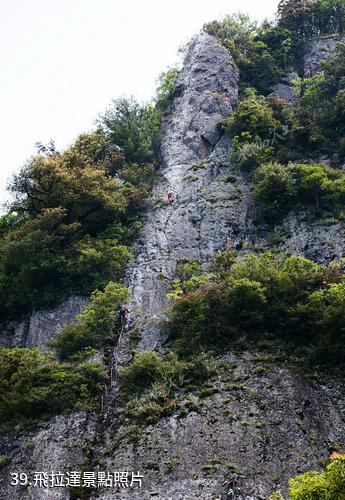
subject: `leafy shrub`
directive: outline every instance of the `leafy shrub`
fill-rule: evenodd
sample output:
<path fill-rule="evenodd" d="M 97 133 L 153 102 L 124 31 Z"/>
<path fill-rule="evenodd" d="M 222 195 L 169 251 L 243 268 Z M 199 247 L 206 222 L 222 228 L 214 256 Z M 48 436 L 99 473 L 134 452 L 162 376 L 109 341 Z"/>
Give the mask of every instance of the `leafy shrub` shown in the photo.
<path fill-rule="evenodd" d="M 236 259 L 234 254 L 231 248 L 230 248 L 226 250 L 222 252 L 222 251 L 217 252 L 213 257 L 211 261 L 210 269 L 214 272 L 221 273 L 225 273 L 230 270 L 233 264 L 235 263 Z"/>
<path fill-rule="evenodd" d="M 122 381 L 122 387 L 123 393 L 128 402 L 125 408 L 126 415 L 131 419 L 143 423 L 153 423 L 161 417 L 170 414 L 178 408 L 178 397 L 186 384 L 198 384 L 217 373 L 218 363 L 210 354 L 200 353 L 187 359 L 181 359 L 173 351 L 161 359 L 156 353 L 150 352 L 136 353 L 131 365 L 121 368 L 120 373 Z"/>
<path fill-rule="evenodd" d="M 338 455 L 338 457 L 331 462 L 323 472 L 310 471 L 289 480 L 290 487 L 288 492 L 293 500 L 327 500 L 344 498 L 345 494 L 345 455 Z"/>
<path fill-rule="evenodd" d="M 344 118 L 344 94 L 343 83 L 345 67 L 344 66 L 345 43 L 337 43 L 331 58 L 321 63 L 322 73 L 308 78 L 299 79 L 295 82 L 296 91 L 299 96 L 299 105 L 296 111 L 296 115 L 304 132 L 303 146 L 305 153 L 315 157 L 326 154 L 334 164 L 341 164 L 345 159 L 344 140 L 345 135 Z"/>
<path fill-rule="evenodd" d="M 7 456 L 1 455 L 0 456 L 0 470 L 4 467 L 10 463 L 11 463 L 11 458 Z"/>
<path fill-rule="evenodd" d="M 207 24 L 204 26 L 205 31 L 214 36 L 227 48 L 232 52 L 237 61 L 246 56 L 251 44 L 258 32 L 258 24 L 250 19 L 247 15 L 240 13 L 231 16 L 227 16 L 221 21 L 214 21 Z"/>
<path fill-rule="evenodd" d="M 65 360 L 70 358 L 83 351 L 87 352 L 91 348 L 99 349 L 106 342 L 111 342 L 119 326 L 119 310 L 121 305 L 129 300 L 130 292 L 124 287 L 118 283 L 109 282 L 103 292 L 99 291 L 95 291 L 91 297 L 91 303 L 85 307 L 83 312 L 76 317 L 80 320 L 78 324 L 66 326 L 55 338 L 52 344 L 55 348 L 61 360 Z"/>
<path fill-rule="evenodd" d="M 175 274 L 177 278 L 183 281 L 186 281 L 196 276 L 200 276 L 202 273 L 201 265 L 199 261 L 189 261 L 187 262 L 179 262 L 176 267 L 176 271 Z"/>
<path fill-rule="evenodd" d="M 273 97 L 266 98 L 257 94 L 254 89 L 246 89 L 244 98 L 233 113 L 224 123 L 224 129 L 230 133 L 234 150 L 232 158 L 235 162 L 248 167 L 256 167 L 276 157 L 280 158 L 284 161 L 292 154 L 290 150 L 291 145 L 299 146 L 299 137 L 300 131 L 291 105 L 279 98 Z"/>
<path fill-rule="evenodd" d="M 15 349 L 0 349 L 0 414 L 2 422 L 8 422 L 37 419 L 57 414 L 66 413 L 75 410 L 91 410 L 98 407 L 96 398 L 106 378 L 106 370 L 102 363 L 96 361 L 79 365 L 61 364 L 56 362 L 47 354 L 43 354 L 37 349 Z"/>
<path fill-rule="evenodd" d="M 236 14 L 232 16 L 227 16 L 221 21 L 214 21 L 205 25 L 204 29 L 210 34 L 216 37 L 232 54 L 240 70 L 240 78 L 242 87 L 254 87 L 261 93 L 266 95 L 271 91 L 274 84 L 278 82 L 286 71 L 297 64 L 303 53 L 303 44 L 298 33 L 283 27 L 276 26 L 265 21 L 261 26 L 251 21 L 248 16 L 241 14 Z"/>
<path fill-rule="evenodd" d="M 110 280 L 121 280 L 124 266 L 129 256 L 128 247 L 137 233 L 147 197 L 156 177 L 155 145 L 160 127 L 160 113 L 153 104 L 140 105 L 132 100 L 117 100 L 100 121 L 98 129 L 88 134 L 81 134 L 73 144 L 63 152 L 57 151 L 53 143 L 46 146 L 38 143 L 38 152 L 13 179 L 9 187 L 14 201 L 9 206 L 10 213 L 0 219 L 0 314 L 3 321 L 35 309 L 52 306 L 68 296 L 75 293 L 89 295 L 94 289 L 103 287 Z M 160 97 L 167 99 L 173 76 L 170 72 L 166 80 L 161 82 Z"/>
<path fill-rule="evenodd" d="M 319 329 L 318 340 L 319 345 L 317 350 L 313 354 L 314 361 L 319 364 L 327 362 L 334 363 L 343 363 L 345 334 L 344 326 L 345 314 L 345 284 L 343 276 L 342 281 L 338 283 L 334 283 L 325 289 L 315 291 L 309 295 L 306 309 L 309 314 L 314 320 Z"/>
<path fill-rule="evenodd" d="M 343 280 L 345 281 L 341 264 L 333 264 L 327 267 L 301 257 L 293 256 L 280 261 L 276 260 L 269 254 L 246 256 L 242 262 L 234 264 L 230 270 L 210 276 L 210 283 L 202 286 L 192 292 L 185 292 L 173 303 L 167 324 L 167 329 L 170 341 L 177 351 L 186 355 L 203 351 L 211 351 L 222 352 L 241 339 L 258 342 L 259 339 L 276 338 L 291 347 L 291 352 L 298 347 L 300 356 L 305 358 L 305 366 L 329 366 L 333 365 L 341 370 L 341 364 L 345 358 L 344 305 L 345 297 Z"/>
<path fill-rule="evenodd" d="M 271 138 L 273 130 L 278 126 L 278 122 L 274 119 L 272 111 L 265 103 L 265 99 L 259 96 L 254 90 L 247 90 L 245 99 L 241 101 L 234 113 L 228 118 L 224 124 L 225 129 L 230 132 L 232 139 L 232 143 L 235 149 L 234 159 L 242 165 L 256 165 L 268 160 L 273 154 L 274 150 L 269 139 Z"/>
<path fill-rule="evenodd" d="M 275 164 L 263 165 L 256 171 L 254 179 L 254 196 L 260 215 L 265 219 L 273 222 L 278 220 L 292 208 L 301 207 L 309 207 L 318 213 L 322 210 L 338 210 L 342 207 L 345 200 L 345 175 L 343 171 L 322 165 L 293 164 L 291 163 L 286 166 Z"/>
<path fill-rule="evenodd" d="M 296 200 L 297 192 L 296 180 L 289 169 L 282 165 L 275 163 L 273 164 L 264 165 L 256 169 L 254 181 L 254 197 L 261 217 L 268 221 L 275 222 L 288 213 L 289 209 L 294 208 L 294 201 Z"/>
<path fill-rule="evenodd" d="M 123 152 L 125 158 L 128 163 L 134 163 L 143 164 L 151 162 L 155 160 L 154 147 L 154 141 L 159 132 L 159 116 L 153 105 L 149 104 L 142 106 L 133 99 L 120 98 L 114 101 L 112 105 L 100 119 L 100 123 L 110 138 L 111 142 L 120 148 Z"/>
<path fill-rule="evenodd" d="M 145 352 L 135 355 L 133 362 L 128 366 L 121 368 L 120 372 L 122 379 L 122 384 L 124 391 L 128 393 L 139 392 L 151 385 L 155 380 L 161 380 L 163 376 L 162 371 L 162 364 L 157 354 L 153 352 Z"/>
<path fill-rule="evenodd" d="M 284 500 L 284 499 L 283 495 L 279 492 L 273 492 L 270 496 L 268 500 Z"/>
<path fill-rule="evenodd" d="M 193 292 L 186 293 L 177 300 L 173 307 L 173 320 L 169 326 L 170 339 L 175 340 L 175 347 L 181 352 L 192 354 L 195 350 L 209 348 L 218 349 L 227 343 L 229 339 L 240 335 L 245 327 L 250 329 L 259 321 L 265 302 L 265 292 L 259 283 L 245 279 L 230 279 L 222 282 L 205 285 Z"/>
<path fill-rule="evenodd" d="M 173 92 L 175 87 L 176 81 L 179 74 L 179 70 L 175 67 L 171 67 L 161 74 L 159 78 L 159 84 L 156 90 L 156 110 L 162 115 L 172 101 Z"/>
<path fill-rule="evenodd" d="M 180 296 L 183 292 L 187 291 L 191 291 L 199 287 L 200 285 L 209 281 L 207 276 L 202 273 L 201 264 L 197 261 L 191 261 L 189 262 L 181 262 L 177 264 L 175 272 L 175 278 L 172 283 L 170 292 L 167 294 L 168 298 L 176 298 Z"/>
<path fill-rule="evenodd" d="M 273 54 L 268 48 L 268 45 L 263 40 L 255 41 L 251 47 L 250 56 L 239 64 L 241 76 L 248 86 L 256 88 L 260 93 L 265 94 L 270 92 L 274 84 L 279 82 L 283 75 L 283 71 L 277 64 Z"/>

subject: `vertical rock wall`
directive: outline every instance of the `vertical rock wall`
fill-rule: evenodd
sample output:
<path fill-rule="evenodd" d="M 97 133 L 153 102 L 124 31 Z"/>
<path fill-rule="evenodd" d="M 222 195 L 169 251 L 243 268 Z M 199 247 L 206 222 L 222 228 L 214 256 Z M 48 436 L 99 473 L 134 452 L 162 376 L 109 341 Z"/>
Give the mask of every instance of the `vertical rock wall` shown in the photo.
<path fill-rule="evenodd" d="M 141 347 L 151 349 L 157 344 L 159 336 L 155 323 L 162 316 L 166 301 L 166 294 L 169 289 L 177 262 L 197 260 L 205 264 L 216 251 L 224 248 L 227 238 L 238 241 L 244 236 L 249 199 L 249 187 L 229 163 L 230 139 L 222 134 L 221 125 L 223 119 L 230 115 L 237 103 L 238 93 L 238 71 L 229 53 L 207 34 L 201 34 L 193 42 L 176 85 L 174 99 L 163 123 L 163 138 L 161 146 L 161 179 L 153 194 L 146 224 L 140 239 L 139 253 L 128 274 L 128 281 L 133 293 L 133 310 L 135 319 L 143 322 L 144 340 Z M 170 188 L 176 192 L 176 199 L 170 207 L 167 203 L 167 194 Z"/>
<path fill-rule="evenodd" d="M 19 322 L 17 321 L 10 322 L 7 326 L 0 331 L 0 347 L 27 347 L 25 348 L 37 347 L 43 350 L 50 350 L 50 341 L 67 325 L 76 322 L 76 315 L 80 313 L 89 301 L 86 297 L 80 297 L 76 296 L 69 298 L 53 309 L 35 311 L 27 318 Z"/>

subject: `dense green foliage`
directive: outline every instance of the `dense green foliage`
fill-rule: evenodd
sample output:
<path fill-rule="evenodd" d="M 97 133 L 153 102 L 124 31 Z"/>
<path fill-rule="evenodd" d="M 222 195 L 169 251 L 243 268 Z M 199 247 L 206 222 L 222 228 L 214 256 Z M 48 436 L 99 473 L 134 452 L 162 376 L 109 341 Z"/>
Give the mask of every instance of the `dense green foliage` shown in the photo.
<path fill-rule="evenodd" d="M 253 70 L 258 79 L 251 79 L 248 69 L 255 61 L 252 50 L 255 45 L 263 51 L 269 50 L 276 63 L 282 70 L 297 69 L 298 50 L 303 50 L 303 41 L 311 36 L 342 31 L 342 14 L 345 2 L 300 2 L 296 0 L 281 1 L 279 12 L 279 21 L 277 26 L 265 24 L 260 27 L 243 15 L 228 17 L 222 22 L 213 22 L 205 28 L 215 35 L 232 52 L 241 70 L 241 82 L 245 88 L 238 107 L 223 124 L 224 130 L 229 133 L 233 148 L 232 161 L 251 170 L 257 169 L 254 175 L 254 195 L 259 215 L 267 222 L 277 222 L 292 209 L 306 208 L 319 215 L 323 210 L 338 215 L 344 204 L 344 175 L 341 169 L 322 166 L 323 158 L 327 157 L 334 167 L 341 165 L 345 157 L 345 118 L 344 111 L 345 43 L 338 43 L 331 59 L 324 61 L 321 66 L 322 73 L 306 78 L 297 78 L 295 82 L 297 101 L 292 104 L 278 97 L 261 95 L 269 92 L 272 82 L 268 85 L 258 69 L 253 66 Z M 313 17 L 307 21 L 304 17 L 308 9 L 312 9 Z M 267 75 L 272 74 L 260 61 L 258 65 Z M 307 158 L 314 160 L 314 164 L 303 164 Z M 326 23 L 330 8 L 332 13 Z M 311 29 L 308 23 L 318 27 Z"/>
<path fill-rule="evenodd" d="M 232 157 L 233 161 L 248 168 L 254 168 L 274 158 L 284 161 L 294 159 L 298 153 L 295 148 L 298 143 L 302 146 L 303 140 L 300 128 L 292 108 L 285 100 L 273 96 L 267 97 L 258 95 L 255 89 L 248 88 L 245 92 L 245 97 L 239 104 L 237 108 L 229 118 L 225 120 L 223 125 L 225 130 L 230 133 L 234 150 Z"/>
<path fill-rule="evenodd" d="M 298 33 L 306 39 L 317 36 L 335 34 L 343 34 L 345 30 L 345 4 L 344 0 L 280 0 L 278 7 L 278 18 L 279 26 L 283 27 Z"/>
<path fill-rule="evenodd" d="M 189 262 L 179 262 L 176 267 L 175 274 L 175 278 L 172 283 L 171 289 L 167 296 L 170 298 L 176 298 L 185 292 L 190 291 L 196 288 L 201 284 L 208 281 L 208 277 L 203 274 L 200 263 L 197 261 L 191 261 Z"/>
<path fill-rule="evenodd" d="M 53 344 L 61 360 L 72 359 L 80 359 L 84 354 L 88 355 L 91 349 L 100 349 L 106 342 L 111 343 L 120 326 L 119 321 L 119 311 L 121 304 L 126 303 L 130 297 L 130 292 L 120 284 L 109 282 L 103 292 L 95 291 L 91 297 L 91 302 L 78 317 L 79 323 L 67 326 L 56 337 Z"/>
<path fill-rule="evenodd" d="M 179 74 L 179 70 L 175 67 L 171 67 L 161 74 L 159 78 L 159 83 L 156 92 L 155 106 L 160 116 L 165 112 L 172 100 L 174 90 L 177 78 Z"/>
<path fill-rule="evenodd" d="M 160 95 L 160 110 L 150 104 L 142 106 L 132 100 L 119 99 L 100 120 L 100 126 L 95 132 L 81 135 L 72 146 L 62 153 L 58 152 L 53 145 L 38 145 L 38 154 L 31 159 L 13 179 L 9 189 L 13 195 L 9 214 L 0 219 L 0 318 L 4 320 L 40 307 L 55 305 L 61 299 L 71 294 L 90 294 L 94 289 L 103 287 L 108 281 L 121 279 L 124 265 L 129 257 L 128 247 L 136 233 L 147 196 L 155 178 L 156 165 L 154 150 L 158 135 L 160 118 L 163 108 L 163 99 L 167 105 L 172 78 L 171 74 L 167 85 L 162 81 Z"/>
<path fill-rule="evenodd" d="M 177 351 L 185 354 L 206 350 L 221 351 L 241 341 L 257 342 L 264 339 L 278 339 L 293 349 L 297 347 L 306 360 L 317 365 L 333 364 L 341 369 L 341 365 L 345 358 L 344 328 L 342 324 L 344 317 L 345 293 L 345 278 L 341 264 L 333 264 L 327 267 L 300 257 L 289 257 L 281 262 L 277 261 L 269 253 L 259 256 L 249 255 L 240 263 L 233 264 L 229 271 L 222 267 L 208 276 L 209 282 L 201 285 L 195 290 L 185 292 L 174 302 L 167 325 L 170 340 Z"/>
<path fill-rule="evenodd" d="M 292 500 L 332 500 L 345 498 L 345 455 L 338 455 L 322 472 L 312 471 L 307 472 L 294 478 L 289 481 L 290 486 L 289 493 Z"/>
<path fill-rule="evenodd" d="M 130 292 L 120 284 L 109 282 L 103 292 L 97 291 L 92 294 L 91 302 L 78 317 L 78 324 L 68 326 L 54 339 L 53 344 L 61 361 L 55 358 L 52 353 L 43 353 L 38 349 L 0 349 L 0 416 L 3 421 L 12 422 L 35 421 L 39 419 L 76 410 L 92 410 L 98 408 L 98 395 L 106 379 L 106 367 L 102 361 L 90 361 L 89 356 L 107 345 L 113 345 L 119 325 L 119 306 L 129 299 Z"/>
<path fill-rule="evenodd" d="M 323 62 L 321 67 L 322 73 L 306 79 L 301 63 L 307 42 L 311 37 L 344 33 L 344 16 L 345 2 L 341 0 L 283 0 L 279 5 L 277 23 L 264 22 L 261 26 L 242 15 L 228 16 L 222 21 L 215 21 L 205 26 L 206 31 L 216 36 L 220 41 L 232 54 L 240 70 L 240 85 L 242 89 L 242 100 L 238 108 L 225 124 L 225 128 L 232 135 L 235 151 L 233 159 L 246 166 L 257 166 L 272 160 L 283 162 L 300 160 L 307 157 L 318 158 L 325 154 L 336 165 L 343 163 L 345 157 L 344 76 L 345 44 L 339 42 L 331 59 Z M 273 87 L 289 71 L 296 71 L 301 75 L 295 82 L 298 101 L 292 105 L 279 99 L 265 96 L 270 93 Z M 256 91 L 247 89 L 252 86 Z"/>
<path fill-rule="evenodd" d="M 296 111 L 301 126 L 306 130 L 305 153 L 315 156 L 323 154 L 328 156 L 335 165 L 343 162 L 345 157 L 345 114 L 344 85 L 345 67 L 344 63 L 345 53 L 345 43 L 338 43 L 331 59 L 322 63 L 322 74 L 316 75 L 310 78 L 304 79 L 297 82 L 297 87 L 300 97 L 300 104 Z"/>
<path fill-rule="evenodd" d="M 267 97 L 258 94 L 257 90 L 248 88 L 244 93 L 244 97 L 235 111 L 224 123 L 225 129 L 230 132 L 235 150 L 233 159 L 242 165 L 254 167 L 273 159 L 284 162 L 309 157 L 318 158 L 322 155 L 327 155 L 335 166 L 343 161 L 345 156 L 345 135 L 344 96 L 343 81 L 345 73 L 344 61 L 345 57 L 345 44 L 338 42 L 333 56 L 330 60 L 322 63 L 323 73 L 312 77 L 295 80 L 296 92 L 299 97 L 298 104 L 293 105 L 279 98 L 271 96 Z"/>
<path fill-rule="evenodd" d="M 302 38 L 295 32 L 282 27 L 278 27 L 266 22 L 260 26 L 256 23 L 251 21 L 248 16 L 241 14 L 228 16 L 223 21 L 214 21 L 205 25 L 204 29 L 210 34 L 215 36 L 231 53 L 240 70 L 240 76 L 241 86 L 255 87 L 260 93 L 265 94 L 270 92 L 274 84 L 278 82 L 286 71 L 298 65 L 304 46 Z"/>
<path fill-rule="evenodd" d="M 115 100 L 100 121 L 109 135 L 111 142 L 123 150 L 126 161 L 130 163 L 148 163 L 154 161 L 154 140 L 157 136 L 159 131 L 159 117 L 153 105 L 149 104 L 142 106 L 134 100 L 120 99 Z"/>
<path fill-rule="evenodd" d="M 345 30 L 345 0 L 281 0 L 278 6 L 278 13 L 276 22 L 271 22 L 266 21 L 261 25 L 251 21 L 249 17 L 243 14 L 227 16 L 221 21 L 214 21 L 205 25 L 204 29 L 209 33 L 217 37 L 222 44 L 230 50 L 240 70 L 242 83 L 255 87 L 262 93 L 268 93 L 274 83 L 278 82 L 284 72 L 292 68 L 301 69 L 300 65 L 306 43 L 310 38 L 327 35 L 342 35 Z"/>
<path fill-rule="evenodd" d="M 37 349 L 21 349 L 0 349 L 0 419 L 3 425 L 20 421 L 29 421 L 75 410 L 91 410 L 97 407 L 96 398 L 106 378 L 105 367 L 99 362 L 89 362 L 78 366 L 58 363 L 49 354 L 43 354 Z"/>
<path fill-rule="evenodd" d="M 127 403 L 125 410 L 127 418 L 142 423 L 153 423 L 162 416 L 168 415 L 177 410 L 179 403 L 179 399 L 183 394 L 184 389 L 196 387 L 217 373 L 218 363 L 212 356 L 202 353 L 187 358 L 178 356 L 173 351 L 161 359 L 156 353 L 150 352 L 136 353 L 131 365 L 121 368 L 120 372 L 122 383 L 122 391 Z"/>
<path fill-rule="evenodd" d="M 345 201 L 345 175 L 344 171 L 320 165 L 295 164 L 290 163 L 286 166 L 276 163 L 261 166 L 256 170 L 254 178 L 254 196 L 260 216 L 267 221 L 276 222 L 290 210 L 307 206 L 317 214 L 321 211 L 338 212 L 343 208 Z"/>
<path fill-rule="evenodd" d="M 52 141 L 47 145 L 37 143 L 38 151 L 13 179 L 9 187 L 12 197 L 8 213 L 0 218 L 0 322 L 5 321 L 42 307 L 51 306 L 71 294 L 91 295 L 91 302 L 78 317 L 78 323 L 65 327 L 52 342 L 55 354 L 43 354 L 37 349 L 2 349 L 0 355 L 0 417 L 9 423 L 27 421 L 81 409 L 92 410 L 97 408 L 99 392 L 106 379 L 106 367 L 103 362 L 90 361 L 90 356 L 103 348 L 106 357 L 109 347 L 113 346 L 120 326 L 119 306 L 129 300 L 130 292 L 121 285 L 124 266 L 130 255 L 128 248 L 141 225 L 141 217 L 146 207 L 146 200 L 156 178 L 157 163 L 155 152 L 158 143 L 161 118 L 171 100 L 178 72 L 174 67 L 160 76 L 156 97 L 151 103 L 141 105 L 133 99 L 117 99 L 98 121 L 98 128 L 92 133 L 80 135 L 74 143 L 63 152 L 57 151 Z"/>

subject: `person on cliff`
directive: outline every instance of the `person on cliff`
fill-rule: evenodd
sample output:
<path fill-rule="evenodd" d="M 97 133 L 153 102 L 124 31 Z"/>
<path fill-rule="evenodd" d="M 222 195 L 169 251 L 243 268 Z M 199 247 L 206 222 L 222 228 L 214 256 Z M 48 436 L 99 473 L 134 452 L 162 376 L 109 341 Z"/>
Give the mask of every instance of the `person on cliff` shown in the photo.
<path fill-rule="evenodd" d="M 123 304 L 120 308 L 120 312 L 121 328 L 124 329 L 128 323 L 130 311 L 128 306 L 127 304 Z"/>
<path fill-rule="evenodd" d="M 225 247 L 225 251 L 228 252 L 232 252 L 233 250 L 233 242 L 228 236 L 227 238 Z"/>
<path fill-rule="evenodd" d="M 170 191 L 169 189 L 167 197 L 167 201 L 168 205 L 172 205 L 174 201 L 175 198 L 174 193 L 171 189 Z"/>

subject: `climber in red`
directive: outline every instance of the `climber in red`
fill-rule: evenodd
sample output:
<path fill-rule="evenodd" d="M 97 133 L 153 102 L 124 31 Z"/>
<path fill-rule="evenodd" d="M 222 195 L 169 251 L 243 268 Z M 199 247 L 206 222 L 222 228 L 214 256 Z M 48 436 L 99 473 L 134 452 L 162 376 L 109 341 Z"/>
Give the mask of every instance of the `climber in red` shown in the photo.
<path fill-rule="evenodd" d="M 174 201 L 174 192 L 171 190 L 168 191 L 167 199 L 168 205 L 172 205 Z"/>
<path fill-rule="evenodd" d="M 130 311 L 128 305 L 126 304 L 122 304 L 124 305 L 121 305 L 120 311 L 121 327 L 124 328 L 127 324 L 129 319 L 129 315 Z"/>

